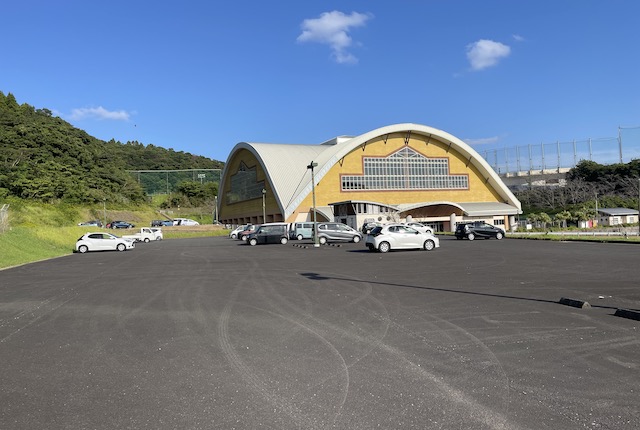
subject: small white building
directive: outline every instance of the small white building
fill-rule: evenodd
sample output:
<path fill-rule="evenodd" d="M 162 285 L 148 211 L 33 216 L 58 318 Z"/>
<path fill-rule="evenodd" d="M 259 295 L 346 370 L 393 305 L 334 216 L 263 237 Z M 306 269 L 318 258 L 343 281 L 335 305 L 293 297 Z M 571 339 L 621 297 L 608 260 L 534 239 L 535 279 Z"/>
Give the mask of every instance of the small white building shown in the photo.
<path fill-rule="evenodd" d="M 639 215 L 639 211 L 637 210 L 625 208 L 600 208 L 598 211 L 598 224 L 604 226 L 613 226 L 617 225 L 638 223 Z"/>

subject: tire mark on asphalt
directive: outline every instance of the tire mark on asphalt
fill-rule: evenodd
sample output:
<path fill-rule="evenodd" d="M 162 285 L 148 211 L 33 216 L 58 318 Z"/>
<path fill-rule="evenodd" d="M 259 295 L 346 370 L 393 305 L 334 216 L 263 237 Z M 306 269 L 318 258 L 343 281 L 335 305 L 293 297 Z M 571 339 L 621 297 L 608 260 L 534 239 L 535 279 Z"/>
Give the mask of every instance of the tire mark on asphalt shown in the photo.
<path fill-rule="evenodd" d="M 349 314 L 353 314 L 353 309 L 351 304 L 363 302 L 367 298 L 376 304 L 382 311 L 374 311 L 365 306 L 364 311 L 368 314 L 383 322 L 382 332 L 366 336 L 353 332 L 353 330 L 346 330 L 343 326 L 335 324 L 332 320 L 324 320 L 314 316 L 312 312 L 302 309 L 291 303 L 286 297 L 279 294 L 271 287 L 271 291 L 275 294 L 263 296 L 265 300 L 270 302 L 280 310 L 280 312 L 291 314 L 291 312 L 299 315 L 296 320 L 301 324 L 320 326 L 314 330 L 319 330 L 319 327 L 323 327 L 328 336 L 329 331 L 336 332 L 336 339 L 350 338 L 351 342 L 355 342 L 369 345 L 369 347 L 355 356 L 350 360 L 349 367 L 361 360 L 372 352 L 381 341 L 386 337 L 389 326 L 389 314 L 385 306 L 370 293 L 373 291 L 371 284 L 363 290 L 355 286 L 351 288 L 361 293 L 359 296 L 342 305 L 339 309 L 343 309 Z M 326 286 L 336 287 L 336 289 L 344 288 L 342 281 L 328 281 L 332 284 L 322 284 Z M 271 299 L 276 294 L 280 298 L 280 302 L 285 308 L 289 308 L 288 312 Z M 363 281 L 354 279 L 358 286 L 362 285 Z M 323 291 L 327 292 L 327 287 Z"/>
<path fill-rule="evenodd" d="M 359 342 L 366 342 L 370 345 L 365 353 L 351 360 L 347 367 L 351 367 L 375 350 L 383 351 L 396 358 L 392 361 L 400 360 L 404 362 L 405 368 L 434 384 L 455 403 L 460 405 L 465 412 L 472 411 L 469 415 L 470 419 L 475 419 L 494 429 L 510 429 L 517 428 L 506 418 L 508 410 L 509 380 L 500 360 L 486 344 L 465 329 L 441 318 L 434 317 L 439 323 L 449 326 L 456 333 L 462 334 L 465 338 L 469 339 L 489 356 L 491 364 L 497 368 L 497 374 L 503 379 L 505 411 L 501 412 L 490 409 L 475 400 L 445 381 L 439 376 L 427 370 L 406 356 L 406 353 L 384 342 L 387 333 L 391 325 L 406 334 L 406 327 L 392 322 L 385 306 L 371 295 L 373 290 L 371 284 L 353 277 L 353 282 L 365 283 L 369 285 L 360 295 L 349 303 L 358 303 L 368 298 L 379 304 L 384 311 L 382 315 L 369 309 L 369 314 L 380 319 L 385 325 L 384 335 L 378 338 L 373 338 L 359 335 L 327 321 L 321 320 L 309 313 L 302 313 L 300 324 L 307 326 L 311 324 L 319 324 L 327 329 L 335 330 Z M 343 281 L 349 281 L 344 275 L 336 274 Z M 344 287 L 344 284 L 337 284 L 338 287 Z M 285 298 L 282 303 L 288 304 Z M 443 329 L 439 328 L 440 333 Z"/>
<path fill-rule="evenodd" d="M 366 356 L 376 348 L 377 342 L 381 342 L 386 335 L 388 325 L 386 325 L 381 335 L 375 336 L 366 338 L 350 331 L 341 326 L 319 318 L 313 315 L 312 301 L 307 294 L 303 294 L 305 307 L 301 308 L 284 295 L 271 284 L 266 287 L 270 293 L 265 295 L 265 290 L 262 291 L 263 300 L 277 310 L 277 314 L 302 328 L 315 334 L 341 358 L 346 374 L 346 386 L 343 392 L 343 397 L 332 420 L 332 425 L 337 421 L 346 402 L 349 390 L 349 368 Z M 351 339 L 350 347 L 353 341 L 370 345 L 365 351 L 351 357 L 348 364 L 336 343 L 329 340 L 330 337 L 344 342 L 345 337 Z M 360 294 L 355 298 L 346 303 L 339 308 L 352 312 L 353 304 L 363 301 L 367 298 L 378 303 L 379 307 L 386 308 L 371 295 L 372 289 L 370 285 L 366 289 L 355 288 Z M 278 287 L 299 286 L 299 282 L 289 281 L 285 278 Z M 321 386 L 334 377 L 329 376 L 315 382 L 311 387 Z M 291 290 L 289 288 L 286 292 L 292 291 L 301 292 L 299 288 Z M 343 285 L 336 283 L 341 289 Z M 294 279 L 299 279 L 298 274 Z"/>
<path fill-rule="evenodd" d="M 236 305 L 237 298 L 241 287 L 237 287 L 225 306 L 220 316 L 218 333 L 221 347 L 228 361 L 244 381 L 251 385 L 253 390 L 270 403 L 288 415 L 299 428 L 316 428 L 317 424 L 315 420 L 306 416 L 300 409 L 293 405 L 286 399 L 274 393 L 252 368 L 245 363 L 237 352 L 232 343 L 229 331 L 229 325 L 233 309 Z M 316 336 L 326 345 L 330 348 L 333 346 L 321 336 L 305 327 L 300 326 Z M 268 311 L 262 310 L 278 317 L 289 321 L 295 324 L 296 322 Z M 342 357 L 336 349 L 335 354 L 340 358 L 346 371 L 346 366 Z M 348 372 L 346 372 L 347 376 L 348 381 Z"/>
<path fill-rule="evenodd" d="M 86 281 L 59 294 L 55 294 L 48 298 L 40 301 L 28 309 L 23 310 L 17 314 L 0 321 L 0 329 L 9 331 L 0 339 L 0 343 L 4 343 L 11 338 L 25 329 L 33 325 L 47 315 L 53 312 L 78 297 L 81 289 L 91 285 L 91 281 Z M 94 275 L 101 276 L 112 271 L 114 267 L 130 262 L 130 260 L 123 260 L 119 263 L 112 266 L 106 267 L 101 271 L 97 271 Z"/>
<path fill-rule="evenodd" d="M 3 343 L 30 326 L 34 324 L 48 314 L 58 309 L 77 297 L 79 293 L 74 289 L 65 293 L 54 296 L 46 300 L 39 302 L 38 305 L 33 307 L 28 310 L 24 310 L 12 318 L 12 321 L 7 320 L 0 323 L 0 329 L 8 328 L 8 333 L 0 339 L 0 343 Z"/>
<path fill-rule="evenodd" d="M 482 349 L 491 359 L 491 363 L 497 366 L 497 375 L 502 377 L 505 388 L 504 403 L 505 411 L 496 411 L 487 407 L 453 386 L 435 373 L 428 370 L 407 357 L 405 353 L 392 346 L 384 345 L 389 353 L 394 355 L 399 359 L 404 360 L 409 370 L 417 374 L 420 378 L 425 379 L 434 384 L 454 402 L 462 407 L 460 413 L 464 413 L 469 419 L 479 421 L 490 428 L 495 429 L 515 429 L 519 428 L 508 420 L 509 379 L 499 359 L 486 344 L 465 329 L 441 318 L 431 315 L 437 322 L 454 328 L 454 332 L 460 333 Z M 402 330 L 420 338 L 422 335 L 402 325 L 396 325 Z M 451 336 L 451 331 L 442 332 L 437 328 L 437 332 Z M 473 424 L 468 427 L 473 428 Z"/>

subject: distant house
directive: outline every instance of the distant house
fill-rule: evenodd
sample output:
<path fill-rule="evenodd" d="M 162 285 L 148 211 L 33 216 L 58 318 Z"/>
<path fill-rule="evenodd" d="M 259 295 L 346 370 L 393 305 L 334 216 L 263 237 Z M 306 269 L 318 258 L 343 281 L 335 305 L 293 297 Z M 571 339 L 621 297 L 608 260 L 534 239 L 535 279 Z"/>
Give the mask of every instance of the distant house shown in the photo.
<path fill-rule="evenodd" d="M 639 218 L 639 212 L 638 210 L 623 208 L 600 208 L 598 211 L 598 224 L 604 226 L 612 226 L 616 225 L 637 223 Z"/>

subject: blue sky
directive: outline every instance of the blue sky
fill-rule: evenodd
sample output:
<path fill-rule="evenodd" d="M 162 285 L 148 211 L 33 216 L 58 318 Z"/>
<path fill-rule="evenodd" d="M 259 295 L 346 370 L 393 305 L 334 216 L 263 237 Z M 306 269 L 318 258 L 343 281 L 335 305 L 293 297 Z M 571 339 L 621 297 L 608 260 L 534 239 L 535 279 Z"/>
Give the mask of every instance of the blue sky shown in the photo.
<path fill-rule="evenodd" d="M 316 144 L 340 135 L 358 135 L 389 124 L 411 122 L 439 128 L 468 142 L 478 151 L 577 139 L 617 136 L 618 127 L 640 127 L 640 32 L 637 27 L 640 1 L 543 0 L 533 1 L 462 0 L 330 1 L 147 1 L 26 0 L 5 2 L 0 6 L 2 51 L 0 66 L 0 92 L 14 94 L 18 101 L 49 110 L 99 139 L 142 142 L 224 161 L 238 141 Z"/>

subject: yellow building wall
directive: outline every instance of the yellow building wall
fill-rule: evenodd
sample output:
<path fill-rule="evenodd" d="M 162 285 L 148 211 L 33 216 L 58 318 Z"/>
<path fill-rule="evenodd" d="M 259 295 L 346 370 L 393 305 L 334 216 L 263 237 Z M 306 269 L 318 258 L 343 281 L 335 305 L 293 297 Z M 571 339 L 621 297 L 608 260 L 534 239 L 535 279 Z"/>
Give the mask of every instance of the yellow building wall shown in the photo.
<path fill-rule="evenodd" d="M 349 200 L 361 200 L 372 201 L 392 205 L 411 203 L 439 201 L 464 202 L 502 202 L 500 196 L 491 186 L 486 183 L 486 178 L 482 177 L 479 171 L 452 147 L 432 137 L 417 135 L 412 135 L 407 146 L 426 157 L 439 158 L 443 157 L 449 159 L 449 174 L 467 174 L 469 178 L 469 190 L 409 190 L 377 191 L 367 190 L 341 191 L 341 175 L 362 175 L 364 166 L 363 157 L 386 157 L 405 147 L 406 133 L 396 133 L 388 136 L 382 136 L 366 143 L 363 150 L 362 146 L 357 148 L 343 158 L 342 163 L 336 163 L 326 175 L 316 184 L 316 206 L 325 206 L 331 203 Z M 297 213 L 308 213 L 312 205 L 312 198 L 310 194 L 300 205 L 296 211 L 287 221 L 295 220 Z"/>

